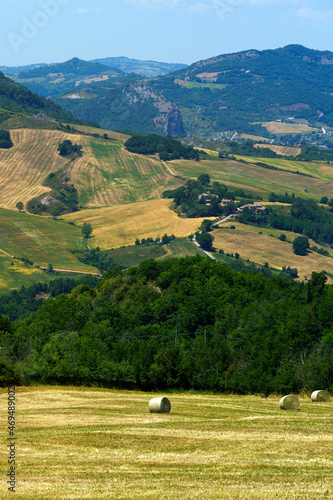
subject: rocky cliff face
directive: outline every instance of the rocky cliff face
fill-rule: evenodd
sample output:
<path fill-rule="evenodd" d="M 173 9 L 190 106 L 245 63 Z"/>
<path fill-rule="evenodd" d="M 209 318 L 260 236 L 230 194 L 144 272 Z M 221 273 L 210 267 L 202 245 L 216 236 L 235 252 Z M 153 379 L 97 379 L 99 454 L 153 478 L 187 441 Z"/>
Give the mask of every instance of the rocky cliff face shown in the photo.
<path fill-rule="evenodd" d="M 144 84 L 132 85 L 132 90 L 136 93 L 133 95 L 128 94 L 131 103 L 140 101 L 143 102 L 149 100 L 153 101 L 154 106 L 158 109 L 159 115 L 154 118 L 154 122 L 159 132 L 164 135 L 178 136 L 179 135 L 186 135 L 186 132 L 183 123 L 179 106 L 174 104 L 169 101 L 160 93 L 151 89 L 151 88 Z"/>
<path fill-rule="evenodd" d="M 176 104 L 167 114 L 166 116 L 164 128 L 164 134 L 167 135 L 175 136 L 182 135 L 186 135 L 185 129 L 182 120 L 181 114 L 178 106 Z"/>

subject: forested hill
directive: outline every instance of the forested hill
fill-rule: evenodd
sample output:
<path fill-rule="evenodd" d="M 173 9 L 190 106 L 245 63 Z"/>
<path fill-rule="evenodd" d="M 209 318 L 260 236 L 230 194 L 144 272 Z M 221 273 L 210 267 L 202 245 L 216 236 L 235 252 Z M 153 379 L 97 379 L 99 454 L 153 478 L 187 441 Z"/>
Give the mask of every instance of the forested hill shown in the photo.
<path fill-rule="evenodd" d="M 82 284 L 70 293 L 47 300 L 41 308 L 29 318 L 17 324 L 11 323 L 4 317 L 0 319 L 0 343 L 6 362 L 2 367 L 2 380 L 5 384 L 10 376 L 14 381 L 26 383 L 95 384 L 110 387 L 162 390 L 175 388 L 224 391 L 239 393 L 295 392 L 300 390 L 333 389 L 333 308 L 333 285 L 327 286 L 324 273 L 314 274 L 308 284 L 294 282 L 280 277 L 268 278 L 262 274 L 239 273 L 227 266 L 203 257 L 188 257 L 158 261 L 149 260 L 126 272 L 115 269 L 109 271 L 95 289 Z M 10 368 L 15 359 L 16 367 Z M 177 317 L 177 337 L 175 329 Z"/>
<path fill-rule="evenodd" d="M 298 45 L 291 45 L 280 49 L 259 51 L 251 50 L 233 54 L 222 55 L 196 63 L 184 69 L 157 78 L 144 81 L 122 80 L 122 93 L 116 85 L 111 86 L 109 82 L 90 84 L 84 88 L 86 93 L 81 95 L 82 100 L 68 98 L 63 100 L 64 107 L 83 119 L 93 120 L 104 126 L 134 130 L 145 133 L 157 131 L 157 125 L 170 106 L 178 106 L 186 133 L 198 137 L 211 137 L 224 131 L 246 132 L 261 136 L 268 133 L 261 126 L 252 124 L 293 117 L 297 119 L 304 119 L 316 125 L 333 126 L 333 89 L 331 85 L 333 77 L 333 53 L 329 52 L 314 51 Z M 147 118 L 143 129 L 136 119 L 138 105 Z"/>
<path fill-rule="evenodd" d="M 198 62 L 184 69 L 155 81 L 156 88 L 162 91 L 166 97 L 192 112 L 194 117 L 205 121 L 209 120 L 209 127 L 216 130 L 235 129 L 250 130 L 249 124 L 255 121 L 264 121 L 293 116 L 297 118 L 314 119 L 333 125 L 333 99 L 332 95 L 333 59 L 333 52 L 311 50 L 299 45 L 290 45 L 283 48 L 262 51 L 250 50 L 238 53 L 222 55 Z M 195 115 L 196 109 L 201 106 L 201 112 Z M 185 127 L 191 131 L 190 125 L 185 121 Z M 207 128 L 207 122 L 201 128 Z"/>
<path fill-rule="evenodd" d="M 77 121 L 70 112 L 64 111 L 61 107 L 50 100 L 48 100 L 32 92 L 25 87 L 14 82 L 10 79 L 0 72 L 0 109 L 9 111 L 25 113 L 31 115 L 36 113 L 43 112 L 48 116 L 61 121 L 74 123 Z M 6 113 L 1 113 L 2 120 L 6 118 Z"/>

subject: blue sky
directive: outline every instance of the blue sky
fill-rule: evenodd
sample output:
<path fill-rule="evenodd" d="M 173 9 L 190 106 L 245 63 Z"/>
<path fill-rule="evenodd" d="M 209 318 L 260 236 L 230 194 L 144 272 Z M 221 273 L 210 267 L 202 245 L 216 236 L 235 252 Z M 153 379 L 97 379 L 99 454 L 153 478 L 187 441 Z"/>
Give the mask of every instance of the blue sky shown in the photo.
<path fill-rule="evenodd" d="M 76 56 L 86 60 L 105 57 L 120 56 L 169 62 L 180 62 L 188 64 L 220 54 L 249 49 L 277 48 L 292 43 L 298 43 L 314 49 L 333 50 L 333 0 L 327 0 L 43 0 L 0 0 L 1 11 L 0 28 L 1 52 L 0 65 L 14 66 L 42 62 L 62 62 Z"/>

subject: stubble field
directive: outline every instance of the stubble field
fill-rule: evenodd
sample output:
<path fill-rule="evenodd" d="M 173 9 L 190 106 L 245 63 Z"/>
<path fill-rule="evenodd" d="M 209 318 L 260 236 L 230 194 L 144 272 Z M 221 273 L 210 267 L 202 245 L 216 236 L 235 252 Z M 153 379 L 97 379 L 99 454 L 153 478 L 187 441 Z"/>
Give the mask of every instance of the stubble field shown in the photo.
<path fill-rule="evenodd" d="M 176 393 L 168 395 L 172 408 L 170 414 L 149 414 L 148 402 L 156 394 L 113 390 L 61 387 L 18 387 L 16 391 L 17 473 L 16 498 L 33 499 L 78 499 L 95 498 L 136 500 L 140 499 L 261 500 L 319 500 L 332 498 L 333 464 L 332 454 L 333 434 L 331 403 L 312 403 L 308 397 L 300 397 L 300 411 L 288 412 L 278 409 L 279 396 L 264 398 L 257 396 L 205 395 Z M 6 486 L 7 463 L 6 428 L 4 423 L 1 456 L 1 498 L 11 498 Z M 1 389 L 1 420 L 5 423 L 7 406 L 7 389 Z"/>

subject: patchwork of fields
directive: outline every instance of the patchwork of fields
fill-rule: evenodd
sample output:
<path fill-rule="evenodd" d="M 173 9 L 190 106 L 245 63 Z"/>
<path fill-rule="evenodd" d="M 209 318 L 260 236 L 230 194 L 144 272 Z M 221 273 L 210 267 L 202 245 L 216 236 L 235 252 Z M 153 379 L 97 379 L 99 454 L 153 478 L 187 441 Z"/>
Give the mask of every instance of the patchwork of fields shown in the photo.
<path fill-rule="evenodd" d="M 287 412 L 279 409 L 279 395 L 269 397 L 171 393 L 168 397 L 171 403 L 171 414 L 149 414 L 148 402 L 156 394 L 92 388 L 50 387 L 16 387 L 16 416 L 18 440 L 18 477 L 16 497 L 30 500 L 62 498 L 71 499 L 101 498 L 118 500 L 165 499 L 236 500 L 311 499 L 322 500 L 330 498 L 333 479 L 332 448 L 333 444 L 332 403 L 312 403 L 308 396 L 300 397 L 300 410 Z M 1 474 L 4 479 L 8 471 L 7 450 L 4 445 L 1 450 Z M 2 420 L 6 418 L 7 389 L 0 389 L 1 407 L 0 413 Z M 5 499 L 6 482 L 2 481 L 1 496 Z"/>
<path fill-rule="evenodd" d="M 333 167 L 323 163 L 302 162 L 294 160 L 253 158 L 237 156 L 243 163 L 227 159 L 214 160 L 210 158 L 200 162 L 180 160 L 169 162 L 170 167 L 175 174 L 192 178 L 196 178 L 203 173 L 208 173 L 213 181 L 221 182 L 235 189 L 241 188 L 246 192 L 268 199 L 268 195 L 272 192 L 282 193 L 286 192 L 294 192 L 296 196 L 317 198 L 318 199 L 325 195 L 329 198 L 333 197 Z M 261 162 L 279 169 L 280 170 L 271 170 L 254 164 Z M 298 175 L 296 171 L 313 176 Z M 288 171 L 295 171 L 294 175 Z"/>

